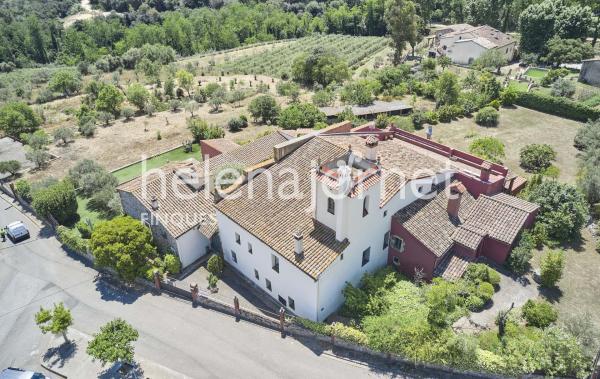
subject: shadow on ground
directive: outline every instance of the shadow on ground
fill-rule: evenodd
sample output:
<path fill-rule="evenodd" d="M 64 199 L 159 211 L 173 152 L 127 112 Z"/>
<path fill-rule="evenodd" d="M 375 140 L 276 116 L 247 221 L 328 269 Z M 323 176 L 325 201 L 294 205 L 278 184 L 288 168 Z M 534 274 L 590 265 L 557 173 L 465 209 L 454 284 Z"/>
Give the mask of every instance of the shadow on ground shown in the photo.
<path fill-rule="evenodd" d="M 66 342 L 56 347 L 49 348 L 46 352 L 42 357 L 43 361 L 50 366 L 55 367 L 62 368 L 66 364 L 68 360 L 74 357 L 78 349 L 78 345 L 72 341 L 70 342 Z"/>

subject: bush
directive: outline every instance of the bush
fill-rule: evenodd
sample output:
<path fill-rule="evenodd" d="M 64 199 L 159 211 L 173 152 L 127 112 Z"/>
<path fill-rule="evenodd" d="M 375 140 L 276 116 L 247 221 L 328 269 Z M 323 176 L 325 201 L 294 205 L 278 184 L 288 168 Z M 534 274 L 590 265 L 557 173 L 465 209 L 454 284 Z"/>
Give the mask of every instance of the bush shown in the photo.
<path fill-rule="evenodd" d="M 269 95 L 262 95 L 253 99 L 250 103 L 248 107 L 249 112 L 256 121 L 260 120 L 264 123 L 271 122 L 275 121 L 279 112 L 279 107 L 273 97 Z"/>
<path fill-rule="evenodd" d="M 485 305 L 485 301 L 481 298 L 479 296 L 473 295 L 469 295 L 471 296 L 468 296 L 465 302 L 465 306 L 471 311 L 476 312 L 482 310 Z"/>
<path fill-rule="evenodd" d="M 176 275 L 181 271 L 181 263 L 179 259 L 176 255 L 172 254 L 166 254 L 163 261 L 165 270 L 171 274 Z"/>
<path fill-rule="evenodd" d="M 575 84 L 571 81 L 563 78 L 561 78 L 553 82 L 551 86 L 551 96 L 571 98 L 575 94 L 576 88 Z"/>
<path fill-rule="evenodd" d="M 85 137 L 92 137 L 95 133 L 96 128 L 96 124 L 94 119 L 88 119 L 79 125 L 78 129 L 81 135 Z"/>
<path fill-rule="evenodd" d="M 520 165 L 528 172 L 540 173 L 551 165 L 551 162 L 556 159 L 556 153 L 550 145 L 544 144 L 530 144 L 523 147 L 520 152 Z"/>
<path fill-rule="evenodd" d="M 573 101 L 563 97 L 555 97 L 536 92 L 520 92 L 517 98 L 516 104 L 522 106 L 546 113 L 583 122 L 600 118 L 600 109 L 587 106 L 580 102 Z"/>
<path fill-rule="evenodd" d="M 14 175 L 18 173 L 21 168 L 21 164 L 19 161 L 15 160 L 11 160 L 7 161 L 1 161 L 0 164 L 0 173 L 4 174 L 5 173 L 9 173 L 10 175 Z"/>
<path fill-rule="evenodd" d="M 565 264 L 565 259 L 564 252 L 560 250 L 556 250 L 552 251 L 548 251 L 548 253 L 542 257 L 541 264 L 541 268 L 540 279 L 543 286 L 549 288 L 555 286 L 562 276 L 562 272 Z"/>
<path fill-rule="evenodd" d="M 13 102 L 2 105 L 0 108 L 0 128 L 6 135 L 17 139 L 23 133 L 34 133 L 42 122 L 42 119 L 33 110 L 33 109 L 23 102 Z"/>
<path fill-rule="evenodd" d="M 495 292 L 493 285 L 487 282 L 481 282 L 477 287 L 477 296 L 480 297 L 486 304 L 492 298 Z"/>
<path fill-rule="evenodd" d="M 310 103 L 301 103 L 297 104 L 293 104 L 286 108 L 280 112 L 277 121 L 279 126 L 286 130 L 302 128 L 312 129 L 318 122 L 326 122 L 326 117 L 324 113 L 319 110 L 316 106 Z"/>
<path fill-rule="evenodd" d="M 231 118 L 228 122 L 228 127 L 231 132 L 236 132 L 241 130 L 244 126 L 244 121 L 239 118 Z"/>
<path fill-rule="evenodd" d="M 475 283 L 483 282 L 487 282 L 493 286 L 499 285 L 500 281 L 500 275 L 497 271 L 486 265 L 481 263 L 471 263 L 468 267 L 465 273 L 464 278 Z"/>
<path fill-rule="evenodd" d="M 496 163 L 500 163 L 505 156 L 504 148 L 504 144 L 498 139 L 494 137 L 481 137 L 475 139 L 469 146 L 469 152 L 479 157 Z"/>
<path fill-rule="evenodd" d="M 218 280 L 218 276 L 212 273 L 209 273 L 208 278 L 208 288 L 211 289 L 216 288 L 217 286 Z"/>
<path fill-rule="evenodd" d="M 92 233 L 92 229 L 88 223 L 83 221 L 79 221 L 75 226 L 76 228 L 79 232 L 82 238 L 86 239 L 90 238 Z"/>
<path fill-rule="evenodd" d="M 32 202 L 31 190 L 31 186 L 29 182 L 23 179 L 22 179 L 15 181 L 15 190 L 16 194 L 24 200 L 28 202 Z"/>
<path fill-rule="evenodd" d="M 557 320 L 558 316 L 557 312 L 550 303 L 544 300 L 533 300 L 529 299 L 524 305 L 521 310 L 523 318 L 525 319 L 528 326 L 532 326 L 540 328 L 545 328 Z"/>
<path fill-rule="evenodd" d="M 499 119 L 499 113 L 494 107 L 488 106 L 483 108 L 477 112 L 475 119 L 476 123 L 483 126 L 497 126 Z"/>
<path fill-rule="evenodd" d="M 412 114 L 411 116 L 412 122 L 416 130 L 417 129 L 421 129 L 426 121 L 424 112 L 421 110 L 415 110 Z"/>
<path fill-rule="evenodd" d="M 520 238 L 518 243 L 516 247 L 512 250 L 506 262 L 506 265 L 510 270 L 519 275 L 522 275 L 528 271 L 530 267 L 530 261 L 533 255 L 532 251 L 534 244 L 532 237 L 525 231 Z"/>
<path fill-rule="evenodd" d="M 129 107 L 124 107 L 121 112 L 121 116 L 123 116 L 124 117 L 126 121 L 128 121 L 135 116 L 135 112 L 133 108 Z"/>
<path fill-rule="evenodd" d="M 326 328 L 327 334 L 336 336 L 344 340 L 362 345 L 366 345 L 368 341 L 366 334 L 359 330 L 355 328 L 350 327 L 338 322 L 334 322 Z"/>
<path fill-rule="evenodd" d="M 553 69 L 549 70 L 543 78 L 542 77 L 541 85 L 546 87 L 549 86 L 556 81 L 561 78 L 565 77 L 569 74 L 569 70 L 565 68 L 560 68 L 556 69 Z"/>
<path fill-rule="evenodd" d="M 49 186 L 35 191 L 32 196 L 32 206 L 39 215 L 46 218 L 52 215 L 59 223 L 64 224 L 76 218 L 78 206 L 74 187 L 70 180 L 66 179 Z"/>
<path fill-rule="evenodd" d="M 513 85 L 509 85 L 509 86 L 505 88 L 501 91 L 500 98 L 501 103 L 505 106 L 509 106 L 513 105 L 516 101 L 518 96 L 518 90 Z"/>
<path fill-rule="evenodd" d="M 83 253 L 87 252 L 89 246 L 88 241 L 79 236 L 74 230 L 61 225 L 59 225 L 56 230 L 58 240 L 66 247 L 74 252 L 78 252 Z"/>
<path fill-rule="evenodd" d="M 317 322 L 307 319 L 299 317 L 295 317 L 293 322 L 309 330 L 322 335 L 328 335 L 329 333 L 329 329 L 327 324 L 321 322 Z"/>
<path fill-rule="evenodd" d="M 224 266 L 223 259 L 219 256 L 215 254 L 213 254 L 209 259 L 207 263 L 207 270 L 212 274 L 216 276 L 220 275 L 222 273 Z"/>

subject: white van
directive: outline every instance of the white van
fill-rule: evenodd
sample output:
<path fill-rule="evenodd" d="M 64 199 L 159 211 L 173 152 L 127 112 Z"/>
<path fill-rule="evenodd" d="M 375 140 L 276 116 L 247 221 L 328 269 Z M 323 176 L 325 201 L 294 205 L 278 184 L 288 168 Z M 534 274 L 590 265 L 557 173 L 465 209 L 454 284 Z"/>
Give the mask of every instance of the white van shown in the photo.
<path fill-rule="evenodd" d="M 30 238 L 30 233 L 22 221 L 17 221 L 7 225 L 6 230 L 8 237 L 14 242 L 25 239 Z"/>

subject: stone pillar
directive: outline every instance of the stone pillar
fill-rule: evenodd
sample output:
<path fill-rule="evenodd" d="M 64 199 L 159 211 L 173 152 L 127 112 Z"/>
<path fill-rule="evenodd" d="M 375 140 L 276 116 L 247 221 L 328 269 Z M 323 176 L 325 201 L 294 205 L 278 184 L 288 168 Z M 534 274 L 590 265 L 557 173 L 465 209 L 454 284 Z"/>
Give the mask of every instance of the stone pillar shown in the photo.
<path fill-rule="evenodd" d="M 197 283 L 190 283 L 190 290 L 192 298 L 192 305 L 194 306 L 198 300 L 199 291 Z"/>
<path fill-rule="evenodd" d="M 160 274 L 158 270 L 154 270 L 153 272 L 154 282 L 155 289 L 159 291 L 161 290 L 161 287 Z"/>
<path fill-rule="evenodd" d="M 285 308 L 283 307 L 281 307 L 279 311 L 279 316 L 280 330 L 282 338 L 285 337 Z"/>
<path fill-rule="evenodd" d="M 236 319 L 237 322 L 239 319 L 240 313 L 239 300 L 236 295 L 235 297 L 234 295 L 234 311 Z"/>

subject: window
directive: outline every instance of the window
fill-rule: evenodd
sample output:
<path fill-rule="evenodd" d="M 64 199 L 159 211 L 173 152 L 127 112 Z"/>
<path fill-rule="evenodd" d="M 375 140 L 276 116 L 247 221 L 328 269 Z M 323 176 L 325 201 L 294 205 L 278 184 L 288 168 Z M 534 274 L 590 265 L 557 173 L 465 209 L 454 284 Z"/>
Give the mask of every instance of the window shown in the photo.
<path fill-rule="evenodd" d="M 237 256 L 236 254 L 232 249 L 231 254 L 231 255 L 233 262 L 237 263 Z"/>
<path fill-rule="evenodd" d="M 390 233 L 389 231 L 384 234 L 383 249 L 385 249 L 387 248 L 389 244 Z"/>
<path fill-rule="evenodd" d="M 394 256 L 393 259 L 393 264 L 397 266 L 400 264 L 400 260 L 398 256 Z"/>
<path fill-rule="evenodd" d="M 362 256 L 362 266 L 364 266 L 369 262 L 370 258 L 370 247 L 363 251 Z"/>
<path fill-rule="evenodd" d="M 367 216 L 369 212 L 368 213 L 369 200 L 369 196 L 365 196 L 364 200 L 363 201 L 363 213 L 362 211 L 363 217 Z"/>
<path fill-rule="evenodd" d="M 278 299 L 281 304 L 285 306 L 287 306 L 287 302 L 286 301 L 282 296 L 278 295 Z"/>
<path fill-rule="evenodd" d="M 400 252 L 403 252 L 404 250 L 404 242 L 400 237 L 396 236 L 392 236 L 391 241 L 391 247 Z"/>
<path fill-rule="evenodd" d="M 265 279 L 266 288 L 270 291 L 272 290 L 271 281 L 269 279 Z"/>
<path fill-rule="evenodd" d="M 295 302 L 293 298 L 289 297 L 288 298 L 288 304 L 289 308 L 292 308 L 290 309 L 295 310 Z"/>
<path fill-rule="evenodd" d="M 261 279 L 260 278 L 259 273 L 255 268 L 254 271 L 254 275 L 257 280 Z"/>
<path fill-rule="evenodd" d="M 273 255 L 271 255 L 272 269 L 277 272 L 279 273 L 279 260 L 277 256 Z"/>
<path fill-rule="evenodd" d="M 344 258 L 344 254 L 342 254 L 344 253 L 340 254 L 340 260 L 343 260 Z"/>
<path fill-rule="evenodd" d="M 384 210 L 383 215 L 384 218 L 387 217 L 388 211 L 386 210 Z"/>
<path fill-rule="evenodd" d="M 327 209 L 327 211 L 331 214 L 335 214 L 335 202 L 332 198 L 328 198 Z"/>
<path fill-rule="evenodd" d="M 241 243 L 241 238 L 239 234 L 237 233 L 235 233 L 235 240 L 238 245 L 242 244 Z"/>
<path fill-rule="evenodd" d="M 251 243 L 248 243 L 248 252 L 251 254 L 253 254 L 252 245 Z"/>
<path fill-rule="evenodd" d="M 423 193 L 423 186 L 419 186 L 417 190 L 419 193 Z"/>

